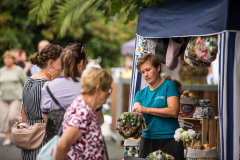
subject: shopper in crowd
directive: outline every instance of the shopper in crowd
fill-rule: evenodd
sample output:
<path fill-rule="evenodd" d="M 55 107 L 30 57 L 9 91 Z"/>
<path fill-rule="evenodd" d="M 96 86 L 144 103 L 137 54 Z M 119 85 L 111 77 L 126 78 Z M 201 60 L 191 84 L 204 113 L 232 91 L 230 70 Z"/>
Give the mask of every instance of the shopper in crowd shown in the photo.
<path fill-rule="evenodd" d="M 30 69 L 31 67 L 31 63 L 29 62 L 27 62 L 27 58 L 26 51 L 24 50 L 19 50 L 19 61 L 18 59 L 17 65 L 18 65 L 23 68 L 23 70 L 27 75 L 29 78 L 31 75 Z"/>
<path fill-rule="evenodd" d="M 78 43 L 74 43 L 76 44 L 71 44 L 66 47 L 63 51 L 61 55 L 62 72 L 62 76 L 59 77 L 54 80 L 50 83 L 48 85 L 49 89 L 60 104 L 61 106 L 65 107 L 65 110 L 71 104 L 73 100 L 79 96 L 81 88 L 80 78 L 83 70 L 85 69 L 86 65 L 86 56 L 82 44 Z M 42 99 L 41 108 L 45 122 L 47 122 L 47 116 L 48 112 L 55 109 L 59 109 L 59 107 L 53 100 L 50 96 L 46 88 L 46 86 L 45 85 L 42 89 Z M 103 122 L 103 116 L 101 108 L 100 109 L 96 114 L 98 115 L 101 125 Z"/>
<path fill-rule="evenodd" d="M 41 70 L 30 77 L 25 84 L 23 90 L 23 104 L 21 112 L 22 112 L 22 117 L 23 121 L 28 123 L 29 125 L 33 125 L 36 123 L 43 123 L 44 121 L 42 117 L 41 108 L 40 103 L 41 105 L 41 88 L 47 83 L 59 76 L 60 71 L 61 73 L 61 69 L 60 56 L 62 51 L 62 47 L 58 45 L 50 44 L 49 44 L 40 52 L 33 54 L 30 58 L 31 63 L 36 65 L 41 68 Z M 43 140 L 42 144 L 38 149 L 34 150 L 22 150 L 22 155 L 21 155 L 23 160 L 35 160 L 38 153 L 41 148 L 45 143 L 45 140 Z"/>
<path fill-rule="evenodd" d="M 20 50 L 18 49 L 10 49 L 12 50 L 8 50 L 14 55 L 15 58 L 14 63 L 17 64 L 20 60 Z"/>
<path fill-rule="evenodd" d="M 49 43 L 49 41 L 45 40 L 41 40 L 38 44 L 38 53 L 40 53 L 44 47 L 48 45 Z M 32 65 L 30 70 L 31 74 L 32 75 L 42 70 L 38 67 L 39 66 L 32 64 L 34 65 Z"/>
<path fill-rule="evenodd" d="M 140 143 L 140 157 L 145 159 L 147 155 L 155 151 L 160 150 L 173 156 L 176 160 L 184 158 L 184 151 L 182 142 L 175 141 L 174 137 L 175 131 L 179 126 L 178 119 L 178 115 L 180 107 L 180 93 L 176 85 L 173 81 L 168 80 L 164 80 L 160 78 L 161 67 L 161 63 L 159 58 L 152 54 L 147 54 L 138 59 L 137 66 L 138 71 L 141 72 L 143 77 L 149 85 L 143 89 L 137 92 L 133 109 L 135 111 L 143 113 L 145 120 L 146 120 L 147 130 L 142 132 L 142 137 Z"/>
<path fill-rule="evenodd" d="M 72 159 L 80 159 L 81 155 L 86 159 L 104 159 L 104 151 L 105 153 L 104 145 L 104 141 L 99 121 L 94 111 L 106 103 L 106 101 L 112 90 L 111 85 L 113 80 L 110 74 L 106 71 L 102 69 L 98 68 L 91 67 L 91 68 L 84 70 L 82 74 L 81 81 L 82 88 L 81 91 L 81 95 L 76 98 L 68 108 L 65 114 L 63 124 L 63 133 L 57 145 L 56 155 L 55 159 L 59 160 Z M 79 150 L 80 154 L 77 152 Z"/>
<path fill-rule="evenodd" d="M 15 122 L 18 120 L 19 116 L 20 109 L 22 97 L 22 93 L 24 84 L 27 79 L 27 75 L 23 72 L 22 68 L 14 64 L 15 60 L 15 54 L 9 51 L 6 51 L 3 55 L 4 62 L 5 66 L 0 69 L 0 109 L 1 117 L 0 122 L 1 120 L 1 132 L 6 134 L 5 135 L 5 139 L 6 138 L 3 143 L 3 147 L 4 146 L 10 145 L 11 141 L 11 129 Z"/>
<path fill-rule="evenodd" d="M 38 44 L 38 52 L 41 52 L 43 49 L 44 48 L 49 44 L 49 41 L 47 40 L 41 40 Z"/>

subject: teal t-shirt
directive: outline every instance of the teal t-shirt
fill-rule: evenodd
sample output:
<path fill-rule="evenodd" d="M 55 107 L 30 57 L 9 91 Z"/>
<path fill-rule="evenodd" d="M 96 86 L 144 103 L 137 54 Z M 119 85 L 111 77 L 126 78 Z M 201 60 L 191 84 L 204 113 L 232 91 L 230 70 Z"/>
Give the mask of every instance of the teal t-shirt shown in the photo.
<path fill-rule="evenodd" d="M 133 102 L 138 102 L 143 106 L 153 108 L 166 108 L 167 106 L 167 98 L 172 96 L 176 96 L 180 97 L 180 93 L 176 85 L 173 81 L 167 80 L 165 80 L 159 87 L 152 91 L 150 90 L 148 86 L 143 89 L 138 91 L 135 97 L 135 101 Z M 153 115 L 149 114 L 143 113 L 146 122 L 147 128 L 147 130 L 142 132 L 142 137 L 152 139 L 160 139 L 173 138 L 175 133 L 175 130 L 180 127 L 179 126 L 178 119 L 176 118 L 166 118 Z"/>

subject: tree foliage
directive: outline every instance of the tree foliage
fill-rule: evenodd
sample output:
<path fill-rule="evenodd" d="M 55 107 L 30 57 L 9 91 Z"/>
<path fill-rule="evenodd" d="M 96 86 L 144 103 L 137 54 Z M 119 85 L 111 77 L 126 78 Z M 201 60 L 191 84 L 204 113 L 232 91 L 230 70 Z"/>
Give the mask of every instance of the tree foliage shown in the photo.
<path fill-rule="evenodd" d="M 131 21 L 133 21 L 136 17 L 137 14 L 138 16 L 139 9 L 143 6 L 149 6 L 158 4 L 169 1 L 171 0 L 112 0 L 111 7 L 110 16 L 115 16 L 124 12 L 127 13 L 128 13 L 126 18 L 125 19 L 124 23 L 127 24 Z"/>
<path fill-rule="evenodd" d="M 58 37 L 59 33 L 56 26 L 60 26 L 62 22 L 57 22 L 54 18 L 57 12 L 57 9 L 62 7 L 60 1 L 54 0 L 49 1 L 39 0 L 33 1 L 27 0 L 23 1 L 7 0 L 0 1 L 0 10 L 1 8 L 0 17 L 0 50 L 1 55 L 7 50 L 14 48 L 26 50 L 28 55 L 29 55 L 37 51 L 37 45 L 40 40 L 46 39 L 55 44 L 59 44 L 64 47 L 70 43 L 77 42 L 82 43 L 87 51 L 87 57 L 96 58 L 100 55 L 103 59 L 101 65 L 105 68 L 109 68 L 115 66 L 119 66 L 120 58 L 120 50 L 121 44 L 135 37 L 136 29 L 136 21 L 132 22 L 127 25 L 122 24 L 123 19 L 120 18 L 119 20 L 105 24 L 106 16 L 101 13 L 102 9 L 95 10 L 84 14 L 84 16 L 76 17 L 78 11 L 72 13 L 72 18 L 64 37 Z M 44 1 L 48 7 L 45 6 L 38 8 L 40 14 L 50 15 L 43 19 L 43 17 L 38 17 L 40 22 L 44 20 L 44 23 L 37 24 L 37 17 L 35 15 L 36 21 L 28 19 L 28 15 L 31 7 L 32 7 L 38 3 Z M 71 5 L 68 9 L 74 10 L 77 5 Z M 63 16 L 69 12 L 66 9 L 61 15 Z M 50 12 L 41 8 L 50 8 Z"/>
<path fill-rule="evenodd" d="M 38 25 L 46 22 L 46 20 L 50 18 L 53 22 L 54 26 L 60 37 L 64 37 L 71 25 L 83 17 L 87 14 L 91 14 L 94 11 L 101 11 L 106 17 L 105 21 L 106 23 L 110 21 L 115 19 L 121 15 L 126 17 L 123 23 L 127 24 L 135 19 L 138 14 L 139 9 L 143 6 L 149 6 L 154 5 L 165 2 L 171 0 L 86 0 L 67 0 L 69 1 L 61 0 L 31 0 L 31 10 L 29 14 L 29 18 L 36 21 Z"/>
<path fill-rule="evenodd" d="M 0 16 L 0 53 L 2 54 L 7 50 L 15 48 L 21 49 L 25 49 L 29 52 L 34 52 L 33 38 L 34 39 L 35 38 L 35 34 L 33 32 L 31 28 L 34 28 L 34 26 L 27 18 L 28 12 L 27 7 L 28 9 L 28 3 L 27 1 L 19 2 L 21 1 L 7 0 L 2 0 L 0 3 L 0 11 L 1 9 Z M 1 62 L 2 64 L 2 60 L 1 58 Z"/>

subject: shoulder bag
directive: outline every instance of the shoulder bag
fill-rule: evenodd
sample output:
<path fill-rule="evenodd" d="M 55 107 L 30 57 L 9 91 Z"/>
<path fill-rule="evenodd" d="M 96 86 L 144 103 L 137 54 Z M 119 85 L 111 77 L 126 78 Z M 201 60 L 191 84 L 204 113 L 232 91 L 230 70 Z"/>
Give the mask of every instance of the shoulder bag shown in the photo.
<path fill-rule="evenodd" d="M 64 116 L 64 115 L 66 111 L 60 104 L 54 96 L 48 86 L 47 84 L 46 88 L 53 101 L 60 107 L 60 109 L 56 109 L 52 110 L 49 112 L 48 111 L 48 116 L 46 128 L 47 141 L 48 141 L 52 138 L 57 134 L 59 129 L 61 126 Z"/>
<path fill-rule="evenodd" d="M 37 123 L 31 126 L 29 124 L 22 122 L 22 112 L 21 110 L 19 122 L 16 122 L 12 128 L 12 133 L 11 133 L 15 143 L 16 147 L 26 150 L 34 150 L 40 147 L 40 145 L 41 145 L 45 135 L 45 130 L 46 124 L 44 123 Z"/>

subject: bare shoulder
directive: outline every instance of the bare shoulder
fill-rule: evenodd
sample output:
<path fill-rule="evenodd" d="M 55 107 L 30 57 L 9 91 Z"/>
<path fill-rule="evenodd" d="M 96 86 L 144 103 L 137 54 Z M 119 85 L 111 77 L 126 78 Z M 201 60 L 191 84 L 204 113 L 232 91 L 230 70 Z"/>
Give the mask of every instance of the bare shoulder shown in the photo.
<path fill-rule="evenodd" d="M 40 72 L 38 72 L 34 74 L 30 77 L 33 79 L 48 79 L 48 77 L 44 74 Z"/>
<path fill-rule="evenodd" d="M 47 85 L 51 82 L 49 81 L 47 81 L 43 84 L 46 85 Z"/>

